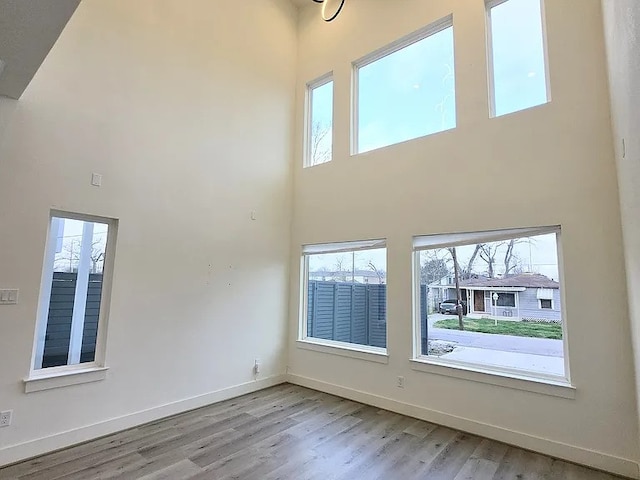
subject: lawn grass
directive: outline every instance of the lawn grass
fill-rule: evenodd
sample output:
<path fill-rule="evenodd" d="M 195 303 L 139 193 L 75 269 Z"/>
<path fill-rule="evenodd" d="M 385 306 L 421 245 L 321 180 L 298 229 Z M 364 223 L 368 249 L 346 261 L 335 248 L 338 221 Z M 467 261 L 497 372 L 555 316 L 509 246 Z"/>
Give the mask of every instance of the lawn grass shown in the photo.
<path fill-rule="evenodd" d="M 465 331 L 493 334 L 499 334 L 526 337 L 553 339 L 562 339 L 562 328 L 561 324 L 536 322 L 498 321 L 496 326 L 493 319 L 475 319 L 464 317 L 463 322 Z M 448 329 L 459 329 L 459 322 L 457 317 L 440 320 L 434 323 L 434 327 Z"/>

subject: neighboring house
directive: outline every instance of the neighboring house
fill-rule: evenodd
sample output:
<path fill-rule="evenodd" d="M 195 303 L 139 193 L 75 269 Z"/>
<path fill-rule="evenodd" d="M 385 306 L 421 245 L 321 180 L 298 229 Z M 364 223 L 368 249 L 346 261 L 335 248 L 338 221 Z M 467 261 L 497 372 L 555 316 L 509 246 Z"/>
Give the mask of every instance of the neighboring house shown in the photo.
<path fill-rule="evenodd" d="M 361 270 L 357 269 L 354 271 L 329 271 L 322 270 L 309 272 L 309 280 L 325 281 L 348 282 L 363 284 L 386 284 L 386 272 L 376 272 L 372 270 Z"/>
<path fill-rule="evenodd" d="M 488 317 L 515 320 L 530 320 L 554 322 L 561 322 L 561 304 L 559 283 L 541 274 L 529 273 L 525 273 L 511 276 L 498 278 L 477 278 L 460 281 L 462 299 L 468 303 L 468 316 L 474 318 Z M 440 283 L 429 285 L 430 294 L 431 298 L 443 300 L 456 298 L 455 285 L 444 284 L 444 279 Z"/>

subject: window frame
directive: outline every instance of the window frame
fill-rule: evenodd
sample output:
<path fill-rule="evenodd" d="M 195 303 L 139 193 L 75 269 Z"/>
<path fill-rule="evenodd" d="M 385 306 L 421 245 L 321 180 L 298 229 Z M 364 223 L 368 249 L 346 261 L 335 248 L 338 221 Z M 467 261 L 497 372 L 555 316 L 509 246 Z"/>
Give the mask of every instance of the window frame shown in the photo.
<path fill-rule="evenodd" d="M 359 70 L 377 61 L 442 31 L 454 27 L 453 18 L 453 13 L 446 16 L 435 21 L 420 29 L 415 31 L 360 58 L 352 62 L 352 90 L 350 152 L 351 156 L 363 155 L 367 153 L 403 143 L 446 131 L 451 129 L 435 132 L 363 152 L 359 152 Z M 454 73 L 455 71 L 455 33 L 454 35 Z M 457 110 L 457 100 L 455 104 L 456 112 Z M 453 129 L 457 127 L 457 122 Z"/>
<path fill-rule="evenodd" d="M 493 47 L 493 32 L 491 14 L 492 9 L 511 0 L 485 0 L 486 45 L 487 59 L 488 91 L 489 117 L 493 119 L 515 114 L 548 104 L 552 101 L 549 67 L 548 40 L 547 29 L 545 0 L 537 0 L 540 2 L 542 39 L 545 76 L 546 102 L 541 104 L 499 115 L 496 114 L 496 101 L 495 78 Z"/>
<path fill-rule="evenodd" d="M 387 239 L 370 239 L 372 240 L 331 242 L 329 243 L 305 244 L 301 246 L 300 255 L 300 279 L 299 302 L 300 308 L 298 316 L 298 331 L 296 340 L 299 348 L 327 353 L 381 363 L 388 363 L 388 328 L 385 332 L 387 343 L 386 348 L 318 338 L 309 336 L 307 331 L 309 266 L 309 256 L 330 253 L 349 252 L 382 249 L 387 249 Z M 314 249 L 314 251 L 304 252 L 308 249 Z M 355 248 L 346 248 L 351 244 Z M 362 246 L 365 244 L 372 244 L 369 246 Z"/>
<path fill-rule="evenodd" d="M 303 169 L 309 168 L 332 162 L 334 157 L 333 140 L 335 117 L 335 84 L 333 70 L 307 83 L 305 90 L 305 108 L 304 139 Z M 313 91 L 332 82 L 332 95 L 333 101 L 331 107 L 331 111 L 332 121 L 331 125 L 332 145 L 330 157 L 328 161 L 316 164 L 311 163 L 311 146 L 313 122 Z"/>
<path fill-rule="evenodd" d="M 105 377 L 94 373 L 106 372 L 106 343 L 110 309 L 118 225 L 118 219 L 88 214 L 53 209 L 49 212 L 47 233 L 39 293 L 35 332 L 29 374 L 25 381 L 27 392 L 103 379 Z M 39 351 L 44 349 L 44 344 L 40 339 L 44 338 L 47 329 L 50 299 L 50 295 L 43 295 L 49 288 L 47 284 L 51 282 L 55 252 L 54 246 L 56 241 L 53 237 L 52 227 L 54 217 L 72 220 L 104 224 L 108 225 L 103 272 L 103 279 L 96 342 L 95 361 L 54 367 L 36 368 L 36 363 L 41 355 Z M 65 376 L 74 376 L 74 378 L 58 382 L 49 380 L 45 383 L 41 380 L 60 378 Z M 79 373 L 92 373 L 83 380 Z M 37 383 L 45 386 L 31 385 Z"/>
<path fill-rule="evenodd" d="M 570 371 L 570 357 L 568 345 L 569 332 L 566 312 L 563 253 L 562 248 L 562 229 L 560 225 L 550 226 L 530 227 L 480 232 L 456 232 L 448 234 L 418 235 L 413 237 L 412 259 L 413 283 L 412 293 L 413 339 L 413 348 L 411 362 L 415 370 L 423 371 L 461 378 L 473 379 L 482 382 L 502 385 L 512 380 L 521 387 L 516 386 L 513 388 L 528 389 L 522 386 L 522 380 L 528 385 L 541 383 L 561 388 L 559 396 L 565 396 L 567 387 L 572 390 Z M 421 341 L 422 328 L 420 314 L 420 251 L 449 246 L 471 245 L 484 241 L 498 241 L 546 234 L 555 233 L 561 301 L 561 306 L 564 376 L 552 375 L 513 368 L 496 366 L 452 360 L 422 354 Z M 433 237 L 435 242 L 427 246 L 415 246 L 418 239 Z M 451 244 L 443 242 L 448 237 L 452 238 Z M 468 236 L 468 241 L 463 240 L 464 236 Z M 502 237 L 499 232 L 505 232 Z"/>

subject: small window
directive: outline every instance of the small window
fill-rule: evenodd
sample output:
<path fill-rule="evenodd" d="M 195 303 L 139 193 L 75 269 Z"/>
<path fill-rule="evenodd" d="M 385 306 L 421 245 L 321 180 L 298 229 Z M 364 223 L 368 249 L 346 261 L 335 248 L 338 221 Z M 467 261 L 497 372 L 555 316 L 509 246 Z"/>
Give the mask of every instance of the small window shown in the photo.
<path fill-rule="evenodd" d="M 386 315 L 386 249 L 384 240 L 353 242 L 303 246 L 304 302 L 300 333 L 300 340 L 310 340 L 335 346 L 357 345 L 366 349 L 381 351 L 386 349 L 387 320 Z"/>
<path fill-rule="evenodd" d="M 328 162 L 332 160 L 333 114 L 333 81 L 331 75 L 328 75 L 308 85 L 308 116 L 307 149 L 304 167 L 308 167 L 317 165 Z"/>
<path fill-rule="evenodd" d="M 489 61 L 492 116 L 500 116 L 543 104 L 549 101 L 543 10 L 543 0 L 494 0 L 488 2 Z"/>
<path fill-rule="evenodd" d="M 361 153 L 450 129 L 455 128 L 456 124 L 454 45 L 452 18 L 450 17 L 354 63 L 357 101 L 354 130 L 354 153 Z"/>
<path fill-rule="evenodd" d="M 559 227 L 538 227 L 498 231 L 414 237 L 415 271 L 416 359 L 428 361 L 434 359 L 454 366 L 471 367 L 562 380 L 566 378 L 564 347 L 564 321 L 559 303 L 561 298 L 560 265 L 558 258 Z M 444 280 L 454 277 L 454 284 Z"/>
<path fill-rule="evenodd" d="M 38 313 L 38 327 L 35 345 L 34 370 L 55 367 L 102 362 L 101 351 L 106 320 L 106 306 L 108 301 L 110 270 L 113 263 L 112 253 L 115 236 L 115 220 L 56 212 L 52 215 L 46 249 Z"/>

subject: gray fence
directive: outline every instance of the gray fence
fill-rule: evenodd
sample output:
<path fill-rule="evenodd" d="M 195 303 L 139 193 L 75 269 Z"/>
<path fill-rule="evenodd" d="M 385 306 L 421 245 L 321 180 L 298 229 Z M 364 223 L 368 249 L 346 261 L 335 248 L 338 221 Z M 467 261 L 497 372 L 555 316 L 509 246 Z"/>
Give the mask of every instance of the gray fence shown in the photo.
<path fill-rule="evenodd" d="M 320 281 L 309 281 L 308 290 L 307 336 L 317 338 L 386 348 L 386 285 L 368 285 L 364 284 Z"/>
<path fill-rule="evenodd" d="M 43 357 L 43 367 L 49 367 L 66 365 L 70 343 L 71 325 L 77 279 L 77 273 L 54 272 L 53 279 Z M 95 349 L 102 288 L 102 274 L 90 274 L 89 281 L 80 363 L 93 361 L 95 357 Z"/>

